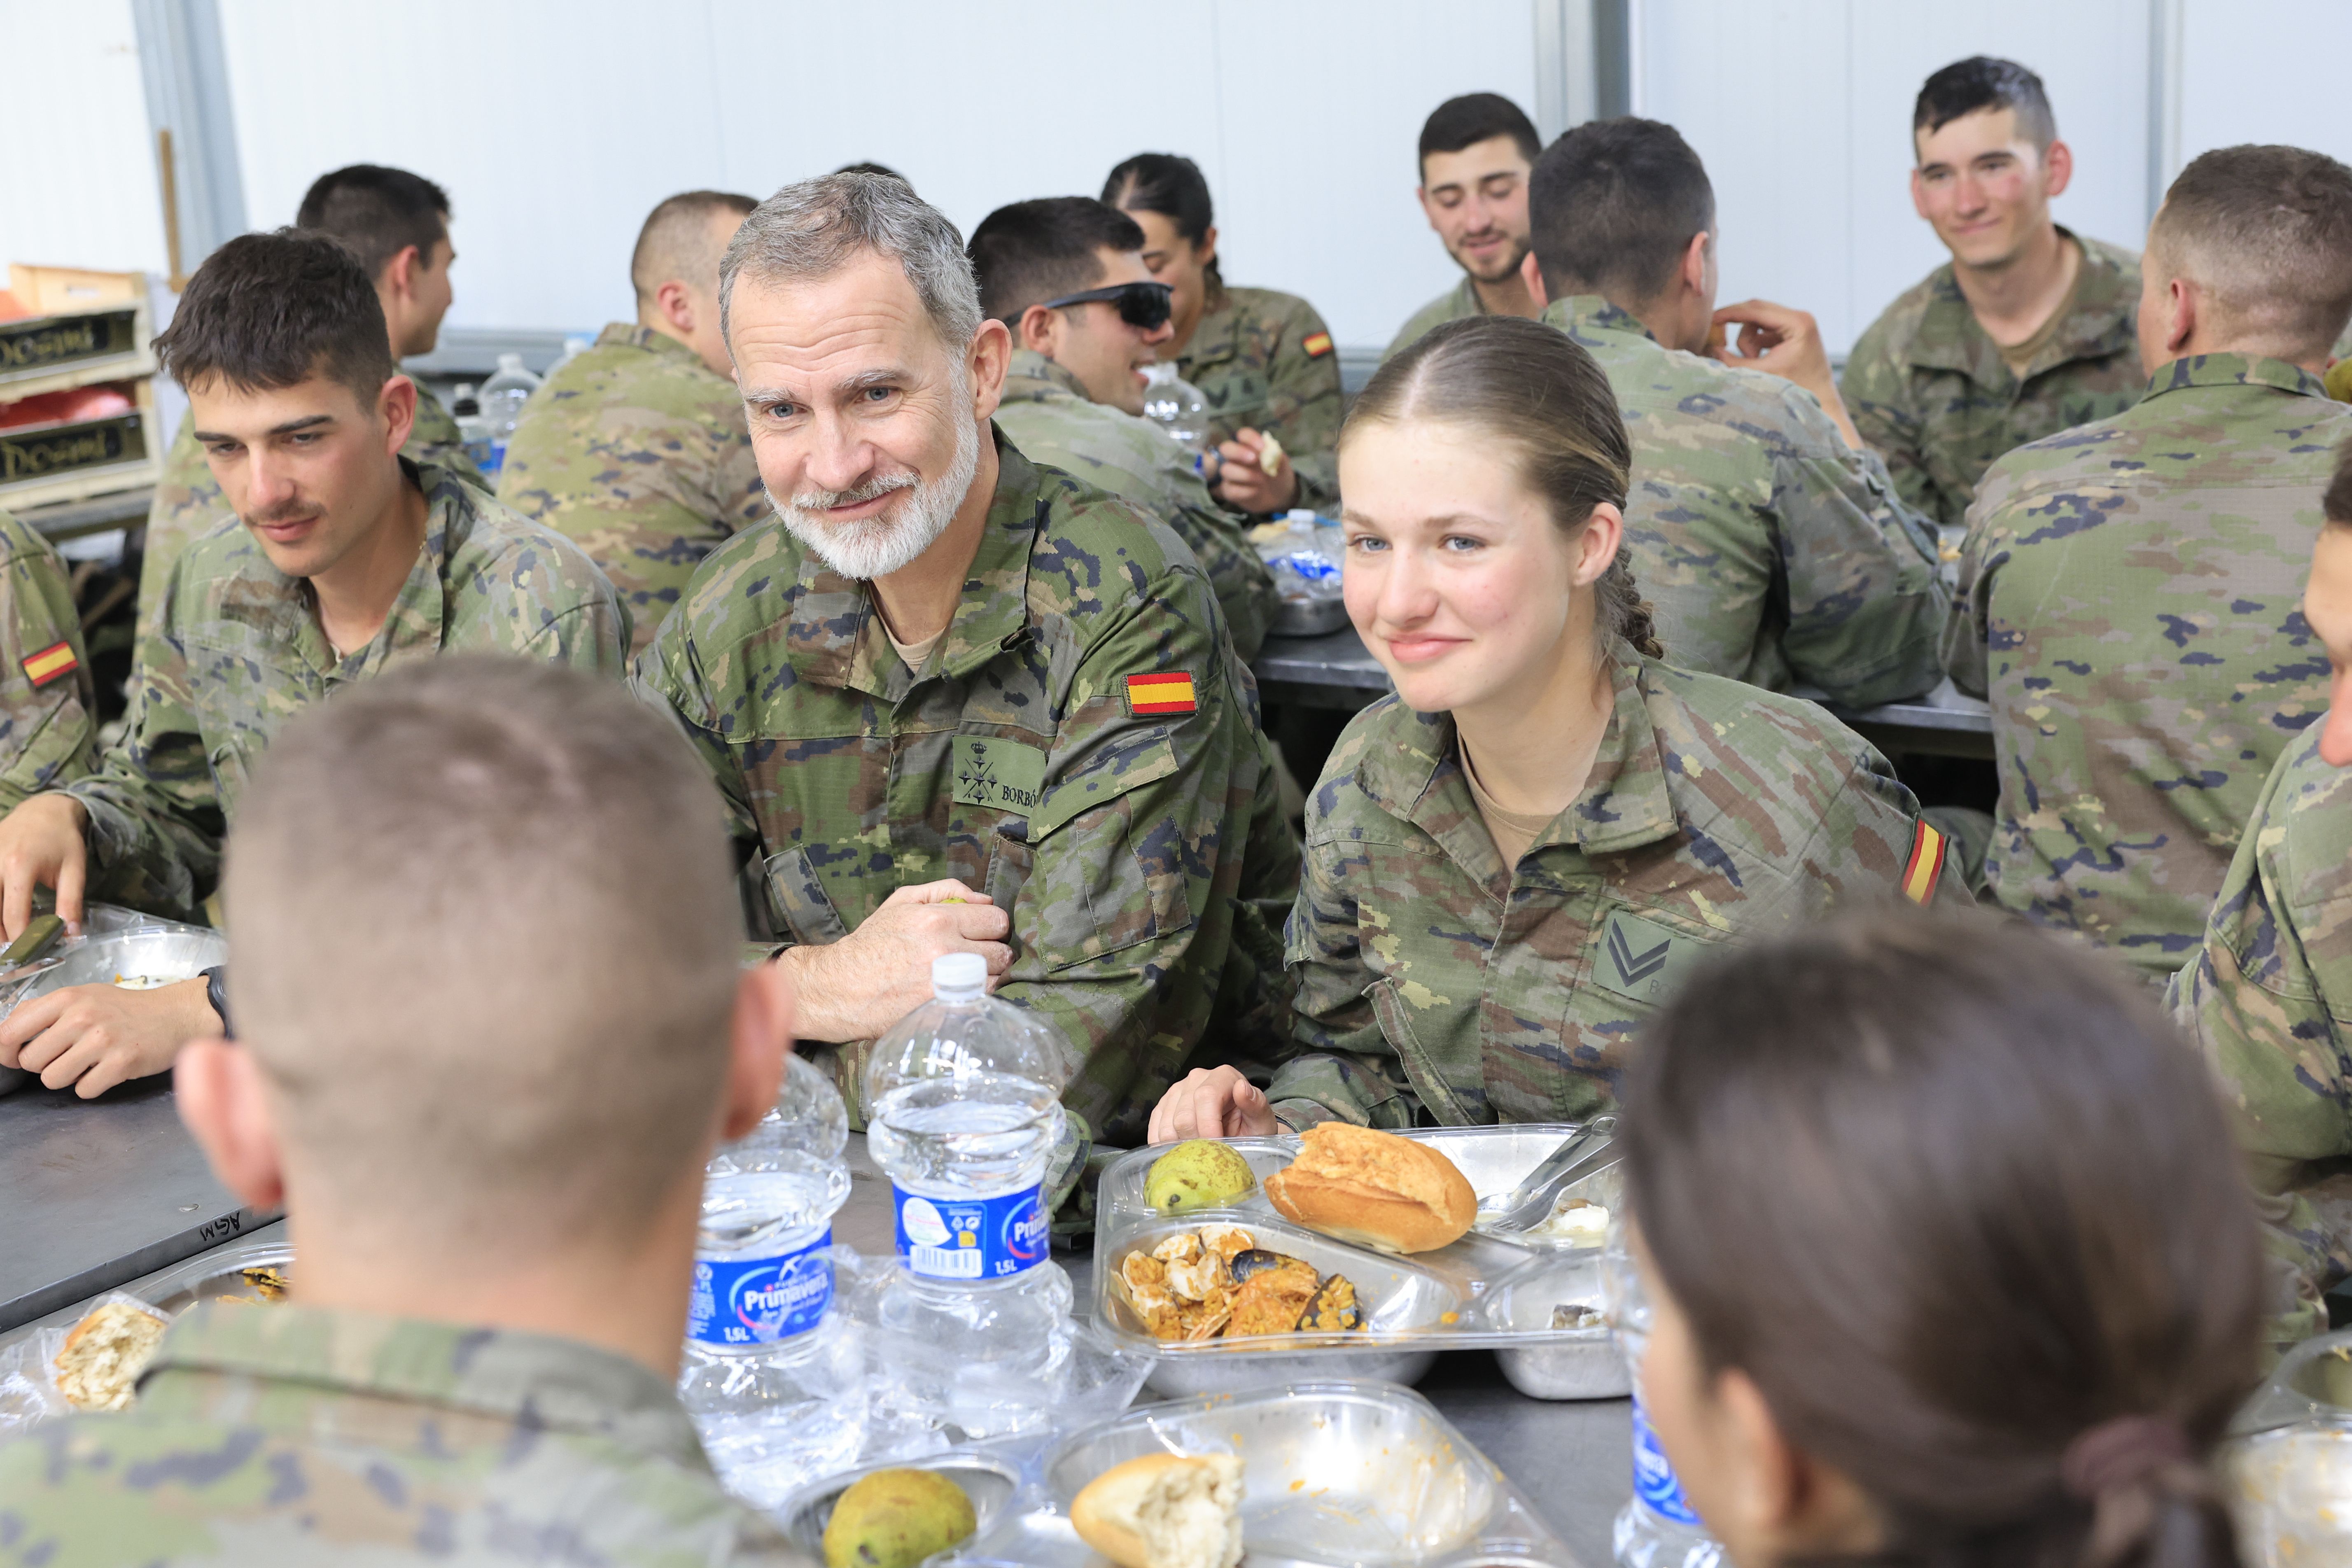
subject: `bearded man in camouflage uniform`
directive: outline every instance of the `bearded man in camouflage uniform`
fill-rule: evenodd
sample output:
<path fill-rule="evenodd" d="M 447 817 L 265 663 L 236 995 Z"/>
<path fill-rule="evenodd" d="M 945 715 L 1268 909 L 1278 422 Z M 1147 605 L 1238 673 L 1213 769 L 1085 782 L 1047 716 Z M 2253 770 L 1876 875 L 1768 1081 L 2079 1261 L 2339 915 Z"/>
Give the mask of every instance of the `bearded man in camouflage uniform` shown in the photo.
<path fill-rule="evenodd" d="M 450 270 L 456 255 L 448 235 L 449 199 L 438 184 L 405 171 L 363 163 L 331 172 L 315 181 L 298 209 L 296 226 L 325 234 L 348 247 L 373 279 L 394 360 L 432 353 L 452 298 Z M 211 470 L 191 419 L 183 418 L 155 489 L 144 536 L 138 621 L 142 637 L 154 630 L 171 566 L 191 542 L 234 513 Z M 455 419 L 422 381 L 415 381 L 415 412 L 403 455 L 415 464 L 436 466 L 476 485 L 484 482 L 466 450 Z"/>
<path fill-rule="evenodd" d="M 2075 234 L 2053 224 L 2048 205 L 2070 182 L 2073 153 L 2057 133 L 2041 79 L 2011 61 L 1976 57 L 1942 68 L 1925 83 L 1915 104 L 1913 201 L 1953 258 L 1894 302 L 1854 344 L 1842 384 L 1861 435 L 1884 456 L 1904 498 L 1947 527 L 1961 524 L 1985 468 L 2013 447 L 2129 408 L 2144 388 L 2133 320 L 2141 285 L 2137 255 Z"/>
<path fill-rule="evenodd" d="M 156 626 L 144 639 L 127 732 L 89 776 L 27 799 L 0 820 L 0 923 L 12 940 L 30 921 L 36 885 L 55 888 L 59 915 L 79 921 L 86 890 L 155 914 L 205 919 L 220 868 L 224 832 L 238 813 L 250 770 L 287 719 L 389 668 L 457 650 L 487 650 L 621 677 L 628 635 L 626 613 L 595 566 L 561 537 L 506 510 L 473 485 L 401 456 L 414 408 L 413 384 L 393 363 L 374 289 L 351 252 L 324 236 L 288 230 L 232 239 L 199 268 L 158 350 L 191 397 L 190 421 L 236 513 L 190 545 L 172 569 Z M 93 1096 L 123 1079 L 165 1070 L 182 1042 L 222 1026 L 205 980 L 143 991 L 100 985 L 63 988 L 14 1011 L 0 1028 L 0 1064 L 37 1068 L 47 1085 Z"/>
<path fill-rule="evenodd" d="M 900 180 L 850 173 L 788 185 L 747 218 L 722 267 L 723 319 L 776 521 L 740 534 L 709 558 L 635 670 L 644 695 L 673 713 L 718 780 L 739 839 L 753 853 L 763 918 L 794 983 L 803 1037 L 856 1047 L 929 996 L 931 959 L 951 951 L 981 953 L 1009 999 L 1056 1033 L 1077 1062 L 1065 1102 L 1097 1131 L 1156 1092 L 1202 1039 L 1235 943 L 1253 815 L 1265 786 L 1255 687 L 1193 552 L 1146 512 L 1026 458 L 992 426 L 1013 349 L 1003 324 L 984 319 L 960 236 Z M 861 1087 L 863 1049 L 828 1053 L 845 1089 Z"/>
<path fill-rule="evenodd" d="M 1139 254 L 1143 235 L 1132 219 L 1096 200 L 1066 196 L 1024 202 L 996 210 L 976 227 L 967 248 L 984 310 L 1010 332 L 1014 347 L 995 424 L 1028 458 L 1138 505 L 1164 522 L 1194 551 L 1216 593 L 1236 650 L 1245 661 L 1255 656 L 1278 605 L 1271 574 L 1244 534 L 1241 520 L 1213 501 L 1187 449 L 1141 415 L 1143 384 L 1139 372 L 1171 336 L 1168 286 L 1151 279 Z"/>
<path fill-rule="evenodd" d="M 1529 283 L 1549 300 L 1541 317 L 1591 352 L 1611 380 L 1634 450 L 1624 530 L 1633 574 L 1655 606 L 1659 636 L 1670 663 L 1778 690 L 1806 681 L 1833 699 L 1860 706 L 1918 694 L 1937 682 L 1937 639 L 1948 608 L 1932 526 L 1896 496 L 1882 460 L 1862 447 L 1844 415 L 1811 317 L 1759 300 L 1716 310 L 1715 198 L 1702 163 L 1672 126 L 1630 118 L 1580 125 L 1546 150 L 1531 179 Z M 1756 345 L 1705 357 L 1711 331 L 1721 321 L 1743 322 Z"/>
<path fill-rule="evenodd" d="M 606 325 L 595 343 L 555 370 L 524 406 L 497 480 L 499 500 L 572 539 L 605 572 L 631 611 L 636 650 L 648 644 L 703 558 L 731 534 L 769 513 L 719 318 L 719 265 L 727 245 L 755 202 L 748 196 L 698 190 L 667 198 L 644 224 L 631 262 L 638 320 Z"/>
<path fill-rule="evenodd" d="M 724 1491 L 677 1394 L 705 1164 L 716 1140 L 743 1136 L 776 1101 L 791 1005 L 777 971 L 737 969 L 740 910 L 707 778 L 660 721 L 614 683 L 519 660 L 465 656 L 406 668 L 293 721 L 257 772 L 227 874 L 237 915 L 236 1040 L 199 1040 L 180 1058 L 178 1107 L 224 1184 L 256 1208 L 283 1205 L 298 1260 L 289 1300 L 198 1304 L 173 1323 L 127 1411 L 64 1416 L 0 1447 L 0 1556 L 56 1563 L 544 1563 L 555 1542 L 564 1561 L 614 1565 L 805 1563 L 770 1521 Z M 516 975 L 562 979 L 517 989 Z"/>
<path fill-rule="evenodd" d="M 2205 153 L 2180 173 L 2150 229 L 2137 324 L 2148 388 L 2131 411 L 2019 448 L 1989 470 L 1970 518 L 1945 658 L 1957 684 L 1990 699 L 2001 791 L 1984 873 L 1993 898 L 2042 924 L 2077 931 L 2160 981 L 2190 955 L 2270 768 L 2327 701 L 2327 665 L 2298 610 L 2298 589 L 2320 519 L 2333 447 L 2352 427 L 2352 411 L 2328 399 L 2317 375 L 2352 307 L 2352 169 L 2299 148 L 2248 146 Z"/>

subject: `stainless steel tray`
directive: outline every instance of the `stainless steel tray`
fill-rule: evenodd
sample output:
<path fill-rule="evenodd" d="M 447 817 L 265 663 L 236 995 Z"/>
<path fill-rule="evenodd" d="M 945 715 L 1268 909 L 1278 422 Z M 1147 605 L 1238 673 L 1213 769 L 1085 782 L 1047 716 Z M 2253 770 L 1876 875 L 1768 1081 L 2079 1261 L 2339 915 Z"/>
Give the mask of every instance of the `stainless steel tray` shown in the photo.
<path fill-rule="evenodd" d="M 236 1242 L 211 1249 L 150 1282 L 142 1292 L 142 1299 L 171 1318 L 198 1302 L 227 1299 L 261 1302 L 268 1300 L 240 1271 L 247 1268 L 275 1267 L 290 1272 L 294 1260 L 293 1247 L 282 1240 Z"/>
<path fill-rule="evenodd" d="M 1412 1383 L 1426 1372 L 1438 1349 L 1493 1348 L 1507 1377 L 1524 1393 L 1541 1398 L 1616 1397 L 1629 1392 L 1626 1372 L 1607 1328 L 1551 1329 L 1553 1305 L 1600 1302 L 1599 1251 L 1473 1232 L 1444 1248 L 1400 1258 L 1309 1232 L 1279 1216 L 1263 1193 L 1263 1180 L 1295 1159 L 1299 1141 L 1287 1137 L 1230 1140 L 1259 1179 L 1259 1187 L 1232 1207 L 1171 1218 L 1143 1201 L 1148 1171 L 1166 1147 L 1135 1151 L 1112 1163 L 1099 1180 L 1094 1277 L 1095 1321 L 1120 1344 L 1158 1356 L 1150 1386 L 1167 1395 L 1241 1391 L 1288 1377 L 1347 1377 Z M 1170 1233 L 1215 1224 L 1235 1224 L 1257 1234 L 1262 1245 L 1348 1276 L 1367 1308 L 1366 1329 L 1345 1335 L 1283 1335 L 1179 1343 L 1153 1340 L 1113 1286 L 1119 1264 L 1132 1250 L 1147 1250 Z M 1403 1134 L 1444 1152 L 1480 1196 L 1507 1192 L 1577 1129 L 1568 1124 L 1513 1125 L 1422 1130 Z M 1575 1193 L 1613 1205 L 1618 1199 L 1618 1173 L 1608 1170 L 1576 1184 Z"/>
<path fill-rule="evenodd" d="M 1067 1513 L 1078 1490 L 1110 1466 L 1152 1452 L 1233 1453 L 1244 1459 L 1245 1568 L 1376 1568 L 1410 1563 L 1445 1568 L 1578 1568 L 1578 1563 L 1508 1479 L 1419 1394 L 1387 1384 L 1319 1382 L 1266 1386 L 1240 1396 L 1210 1396 L 1139 1407 L 1049 1447 L 997 1445 L 910 1462 L 949 1473 L 972 1498 L 980 1525 L 969 1542 L 939 1562 L 964 1568 L 1099 1568 L 1103 1561 L 1077 1538 Z M 783 1530 L 814 1554 L 834 1501 L 860 1471 L 816 1484 L 788 1501 L 780 1516 Z"/>
<path fill-rule="evenodd" d="M 1344 600 L 1337 595 L 1304 597 L 1282 597 L 1269 627 L 1270 636 L 1309 637 L 1328 634 L 1348 624 L 1349 618 Z"/>
<path fill-rule="evenodd" d="M 173 981 L 191 978 L 205 969 L 226 961 L 226 939 L 221 932 L 155 921 L 111 906 L 93 903 L 87 911 L 89 935 L 67 939 L 51 956 L 15 971 L 0 988 L 0 1016 L 25 1000 L 71 985 L 112 982 L 119 975 L 138 975 Z M 20 1068 L 0 1068 L 0 1096 L 34 1082 L 37 1075 Z M 124 921 L 144 921 L 144 926 L 128 930 L 110 930 Z"/>

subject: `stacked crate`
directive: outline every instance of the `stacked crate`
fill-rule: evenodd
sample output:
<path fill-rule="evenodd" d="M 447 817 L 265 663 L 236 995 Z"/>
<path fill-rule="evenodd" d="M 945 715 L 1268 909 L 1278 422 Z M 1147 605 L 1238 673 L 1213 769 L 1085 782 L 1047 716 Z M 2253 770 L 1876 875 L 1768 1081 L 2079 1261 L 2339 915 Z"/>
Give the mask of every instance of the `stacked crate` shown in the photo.
<path fill-rule="evenodd" d="M 163 456 L 155 415 L 152 379 L 155 369 L 145 276 L 15 264 L 0 303 L 0 508 L 17 510 L 49 503 L 73 501 L 155 483 Z"/>

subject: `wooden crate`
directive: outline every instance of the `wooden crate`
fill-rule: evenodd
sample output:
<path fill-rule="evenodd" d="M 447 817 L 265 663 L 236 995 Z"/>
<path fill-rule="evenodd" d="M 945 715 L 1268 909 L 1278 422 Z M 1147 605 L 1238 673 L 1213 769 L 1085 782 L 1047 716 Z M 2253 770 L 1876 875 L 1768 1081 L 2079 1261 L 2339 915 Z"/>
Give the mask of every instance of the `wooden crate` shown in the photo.
<path fill-rule="evenodd" d="M 9 292 L 30 318 L 0 322 L 0 401 L 103 382 L 127 380 L 153 374 L 157 364 L 149 344 L 152 335 L 144 275 L 19 265 L 9 268 Z"/>
<path fill-rule="evenodd" d="M 159 479 L 164 456 L 151 380 L 142 376 L 136 381 L 133 410 L 77 423 L 0 431 L 0 507 L 14 509 L 80 500 L 117 490 L 154 484 Z"/>

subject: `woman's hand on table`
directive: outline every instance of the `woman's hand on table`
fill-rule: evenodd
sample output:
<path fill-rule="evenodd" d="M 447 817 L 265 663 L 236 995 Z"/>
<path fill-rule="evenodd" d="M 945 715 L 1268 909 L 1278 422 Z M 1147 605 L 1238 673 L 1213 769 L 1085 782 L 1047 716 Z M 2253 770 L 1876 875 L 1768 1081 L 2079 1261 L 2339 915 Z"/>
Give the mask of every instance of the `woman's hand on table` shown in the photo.
<path fill-rule="evenodd" d="M 0 1021 L 0 1065 L 37 1072 L 47 1089 L 73 1086 L 80 1098 L 92 1099 L 121 1082 L 166 1071 L 188 1040 L 219 1033 L 222 1025 L 211 1007 L 206 979 L 198 978 L 152 989 L 134 990 L 109 984 L 91 984 L 61 989 L 26 1002 Z"/>
<path fill-rule="evenodd" d="M 1265 1095 L 1232 1066 L 1193 1070 L 1168 1089 L 1150 1116 L 1147 1139 L 1153 1144 L 1192 1139 L 1275 1135 L 1281 1130 Z"/>

